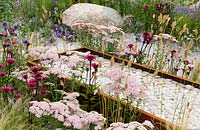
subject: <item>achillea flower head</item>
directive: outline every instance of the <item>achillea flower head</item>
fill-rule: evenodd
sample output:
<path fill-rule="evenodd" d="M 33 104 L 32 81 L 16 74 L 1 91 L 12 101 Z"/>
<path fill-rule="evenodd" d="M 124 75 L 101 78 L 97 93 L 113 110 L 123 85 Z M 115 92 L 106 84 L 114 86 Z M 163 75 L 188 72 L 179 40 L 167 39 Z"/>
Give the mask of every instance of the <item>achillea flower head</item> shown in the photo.
<path fill-rule="evenodd" d="M 10 86 L 3 86 L 1 89 L 2 92 L 8 92 L 6 93 L 11 92 L 13 91 L 13 88 Z"/>
<path fill-rule="evenodd" d="M 15 62 L 15 59 L 11 58 L 7 58 L 6 61 L 7 63 L 12 64 Z"/>
<path fill-rule="evenodd" d="M 6 74 L 6 72 L 0 72 L 0 77 L 4 77 Z"/>
<path fill-rule="evenodd" d="M 96 56 L 91 54 L 87 54 L 85 57 L 85 59 L 89 60 L 90 61 L 94 60 L 95 58 L 96 60 Z"/>
<path fill-rule="evenodd" d="M 37 82 L 34 80 L 29 80 L 27 83 L 28 86 L 31 87 L 36 87 L 37 86 Z"/>

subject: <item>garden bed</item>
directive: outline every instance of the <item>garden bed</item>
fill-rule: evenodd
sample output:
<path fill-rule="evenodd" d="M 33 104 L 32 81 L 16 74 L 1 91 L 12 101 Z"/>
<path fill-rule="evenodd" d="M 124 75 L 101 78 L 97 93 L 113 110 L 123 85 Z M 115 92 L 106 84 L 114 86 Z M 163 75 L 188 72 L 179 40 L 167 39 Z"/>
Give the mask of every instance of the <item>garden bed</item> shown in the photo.
<path fill-rule="evenodd" d="M 135 107 L 131 105 L 132 106 L 128 106 L 128 108 L 132 111 L 137 110 L 137 114 L 140 116 L 138 121 L 141 122 L 145 122 L 143 121 L 147 120 L 151 121 L 156 128 L 162 130 L 167 130 L 175 128 L 173 127 L 175 126 L 171 123 L 150 113 L 143 110 Z M 110 96 L 107 94 L 101 91 L 102 92 L 98 92 L 98 96 L 94 95 L 92 95 L 92 98 L 95 98 L 96 101 L 101 101 L 102 99 L 106 102 L 108 102 L 110 100 L 115 103 L 119 102 L 118 99 L 112 96 Z M 29 61 L 27 62 L 28 66 L 32 67 L 34 66 L 38 66 L 39 60 L 32 60 L 34 61 Z M 127 103 L 123 101 L 120 101 L 121 105 L 119 105 L 123 108 L 122 112 L 124 110 L 127 105 Z M 67 77 L 69 78 L 64 79 L 65 84 L 67 82 L 71 82 L 71 78 Z M 85 99 L 78 98 L 80 103 L 84 102 L 88 102 L 89 101 L 85 101 Z M 101 112 L 102 111 L 97 108 L 101 106 L 97 106 L 96 109 L 97 110 Z M 109 113 L 109 108 L 108 110 L 104 110 L 104 111 L 108 111 Z M 84 85 L 81 87 L 85 88 Z M 90 104 L 91 106 L 93 105 L 91 104 Z M 74 49 L 77 50 L 79 49 Z M 83 49 L 82 47 L 81 49 Z M 81 91 L 80 93 L 82 93 Z"/>
<path fill-rule="evenodd" d="M 167 78 L 183 84 L 186 85 L 191 85 L 195 87 L 196 88 L 200 88 L 200 82 L 196 82 L 182 77 L 167 73 L 161 70 L 154 69 L 154 68 L 143 65 L 133 62 L 131 62 L 131 67 L 133 67 L 137 69 L 151 73 L 157 73 L 157 75 L 163 78 Z M 119 58 L 116 56 L 105 53 L 102 53 L 93 49 L 85 47 L 81 47 L 83 48 L 74 49 L 74 51 L 78 51 L 85 52 L 90 51 L 92 54 L 97 55 L 101 57 L 103 57 L 107 59 L 111 59 L 113 56 L 115 60 L 115 62 L 121 63 L 123 60 L 125 64 L 128 64 L 129 60 L 123 59 L 124 58 Z M 62 55 L 65 53 L 60 53 L 60 55 Z"/>

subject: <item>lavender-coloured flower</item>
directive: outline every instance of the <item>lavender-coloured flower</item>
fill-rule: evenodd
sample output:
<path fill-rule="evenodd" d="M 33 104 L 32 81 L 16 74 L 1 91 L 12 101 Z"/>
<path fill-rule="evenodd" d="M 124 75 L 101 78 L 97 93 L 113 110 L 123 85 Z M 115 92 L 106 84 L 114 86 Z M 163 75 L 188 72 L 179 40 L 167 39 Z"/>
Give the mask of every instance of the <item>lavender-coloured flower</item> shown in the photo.
<path fill-rule="evenodd" d="M 58 7 L 54 7 L 54 11 L 58 11 Z"/>

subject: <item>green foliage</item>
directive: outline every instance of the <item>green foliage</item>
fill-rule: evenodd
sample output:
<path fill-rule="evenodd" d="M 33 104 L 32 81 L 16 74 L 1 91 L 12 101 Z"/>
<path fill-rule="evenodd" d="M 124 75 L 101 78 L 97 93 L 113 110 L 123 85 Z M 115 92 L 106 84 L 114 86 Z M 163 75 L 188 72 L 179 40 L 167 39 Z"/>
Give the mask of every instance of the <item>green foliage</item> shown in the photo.
<path fill-rule="evenodd" d="M 7 102 L 6 103 L 4 99 L 0 98 L 0 130 L 27 130 L 31 127 L 29 127 L 28 113 L 26 108 L 28 104 L 28 100 L 25 100 L 25 101 L 21 99 L 18 100 L 13 104 Z"/>

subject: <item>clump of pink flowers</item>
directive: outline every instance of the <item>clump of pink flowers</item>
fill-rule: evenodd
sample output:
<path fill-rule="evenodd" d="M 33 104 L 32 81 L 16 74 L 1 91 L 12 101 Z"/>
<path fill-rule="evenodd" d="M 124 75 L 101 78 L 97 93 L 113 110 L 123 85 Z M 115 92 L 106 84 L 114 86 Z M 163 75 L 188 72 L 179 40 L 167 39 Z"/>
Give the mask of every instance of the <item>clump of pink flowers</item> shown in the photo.
<path fill-rule="evenodd" d="M 90 128 L 91 125 L 95 125 L 95 130 L 100 130 L 103 124 L 104 124 L 105 118 L 100 114 L 94 111 L 88 112 L 85 111 L 80 108 L 79 105 L 78 100 L 75 98 L 80 95 L 78 94 L 80 93 L 73 92 L 75 93 L 69 93 L 63 92 L 65 95 L 63 99 L 57 102 L 48 102 L 42 101 L 40 102 L 36 101 L 32 101 L 30 102 L 31 106 L 30 105 L 29 111 L 36 116 L 40 118 L 40 117 L 45 116 L 50 116 L 55 118 L 64 123 L 62 124 L 67 127 L 72 127 L 76 129 L 82 130 L 86 130 Z"/>
<path fill-rule="evenodd" d="M 153 124 L 149 121 L 146 120 L 142 123 L 140 123 L 135 121 L 128 123 L 122 123 L 120 122 L 112 123 L 109 128 L 105 129 L 108 130 L 149 130 L 145 127 L 151 128 L 149 129 L 153 129 L 154 128 Z"/>
<path fill-rule="evenodd" d="M 104 76 L 110 79 L 111 81 L 112 82 L 108 84 L 104 87 L 107 88 L 109 88 L 109 90 L 107 90 L 109 94 L 119 97 L 120 95 L 124 95 L 126 97 L 131 99 L 131 102 L 134 99 L 142 99 L 147 94 L 145 93 L 146 87 L 141 85 L 137 83 L 134 77 L 125 72 L 125 70 L 120 67 L 113 66 L 111 69 L 104 73 Z"/>

